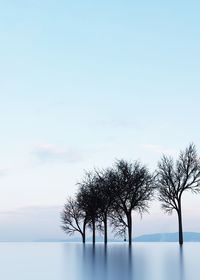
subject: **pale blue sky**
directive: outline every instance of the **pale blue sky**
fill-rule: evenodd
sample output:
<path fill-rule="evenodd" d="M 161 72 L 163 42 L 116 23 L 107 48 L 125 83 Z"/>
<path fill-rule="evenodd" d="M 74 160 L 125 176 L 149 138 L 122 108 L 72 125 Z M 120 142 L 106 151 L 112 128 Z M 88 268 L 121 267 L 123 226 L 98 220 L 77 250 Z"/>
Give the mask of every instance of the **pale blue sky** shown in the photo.
<path fill-rule="evenodd" d="M 19 1 L 0 1 L 0 122 L 1 134 L 0 157 L 0 184 L 1 188 L 0 203 L 0 211 L 14 211 L 28 207 L 60 207 L 68 194 L 73 194 L 76 189 L 75 184 L 85 169 L 110 165 L 117 158 L 123 157 L 130 160 L 140 159 L 153 169 L 163 152 L 176 156 L 179 150 L 185 148 L 189 142 L 194 142 L 200 151 L 200 131 L 198 125 L 200 118 L 199 106 L 200 102 L 200 58 L 199 54 L 200 44 L 200 20 L 199 15 L 200 5 L 199 1 L 60 1 L 40 0 Z M 187 195 L 186 202 L 189 214 L 194 203 L 198 209 L 199 199 Z M 158 212 L 159 206 L 152 206 L 153 211 Z"/>

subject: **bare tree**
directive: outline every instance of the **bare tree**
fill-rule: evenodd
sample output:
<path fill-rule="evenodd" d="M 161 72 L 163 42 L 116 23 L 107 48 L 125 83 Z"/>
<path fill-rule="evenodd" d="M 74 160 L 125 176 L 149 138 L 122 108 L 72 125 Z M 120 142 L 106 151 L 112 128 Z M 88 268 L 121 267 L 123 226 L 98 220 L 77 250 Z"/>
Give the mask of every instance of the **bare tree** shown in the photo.
<path fill-rule="evenodd" d="M 130 163 L 124 160 L 116 161 L 115 167 L 113 169 L 113 174 L 111 177 L 111 187 L 110 189 L 113 200 L 113 206 L 115 213 L 117 213 L 116 217 L 117 221 L 112 221 L 113 225 L 117 225 L 119 228 L 119 224 L 121 224 L 120 231 L 124 232 L 127 226 L 128 231 L 129 245 L 132 241 L 132 212 L 137 211 L 141 214 L 148 209 L 148 204 L 153 195 L 154 189 L 153 182 L 153 178 L 146 167 L 139 162 Z M 126 222 L 124 219 L 125 216 Z"/>
<path fill-rule="evenodd" d="M 69 197 L 65 205 L 63 211 L 61 215 L 62 223 L 62 228 L 68 235 L 72 235 L 76 232 L 80 233 L 81 234 L 83 243 L 85 243 L 86 222 L 86 216 L 80 208 L 76 200 L 70 198 Z"/>
<path fill-rule="evenodd" d="M 179 234 L 179 242 L 182 246 L 183 242 L 182 214 L 182 209 L 181 204 L 182 200 L 182 196 L 185 191 L 190 191 L 194 193 L 200 192 L 200 161 L 196 151 L 195 145 L 191 144 L 184 150 L 186 151 L 181 151 L 178 159 L 175 162 L 172 157 L 163 156 L 161 160 L 158 164 L 158 169 L 156 173 L 156 184 L 159 191 L 159 199 L 162 203 L 162 207 L 164 211 L 170 214 L 175 210 L 178 216 Z"/>
<path fill-rule="evenodd" d="M 99 171 L 95 170 L 95 180 L 96 190 L 98 197 L 98 215 L 99 229 L 104 232 L 104 242 L 106 245 L 108 238 L 108 220 L 111 215 L 112 211 L 112 206 L 113 200 L 109 189 L 110 187 L 110 174 L 109 170 L 105 170 Z"/>
<path fill-rule="evenodd" d="M 96 223 L 98 219 L 98 214 L 99 206 L 100 202 L 97 189 L 96 186 L 96 177 L 94 173 L 90 172 L 86 172 L 85 175 L 84 179 L 80 182 L 78 183 L 79 187 L 79 190 L 77 194 L 77 198 L 78 204 L 80 209 L 86 213 L 87 219 L 87 224 L 92 228 L 93 236 L 93 243 L 95 243 L 96 229 Z"/>

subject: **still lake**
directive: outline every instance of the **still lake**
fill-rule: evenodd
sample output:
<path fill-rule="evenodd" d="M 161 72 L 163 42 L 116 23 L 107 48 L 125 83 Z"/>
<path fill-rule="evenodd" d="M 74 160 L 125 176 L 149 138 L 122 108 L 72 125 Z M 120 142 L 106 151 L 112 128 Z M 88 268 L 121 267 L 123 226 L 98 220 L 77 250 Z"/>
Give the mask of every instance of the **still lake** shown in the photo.
<path fill-rule="evenodd" d="M 181 250 L 177 243 L 134 243 L 130 249 L 126 243 L 109 243 L 106 247 L 101 243 L 97 243 L 94 248 L 92 244 L 83 245 L 78 243 L 0 243 L 0 275 L 2 280 L 84 280 L 132 280 L 160 280 L 164 279 L 169 280 L 200 280 L 200 243 L 189 243 L 185 244 Z"/>

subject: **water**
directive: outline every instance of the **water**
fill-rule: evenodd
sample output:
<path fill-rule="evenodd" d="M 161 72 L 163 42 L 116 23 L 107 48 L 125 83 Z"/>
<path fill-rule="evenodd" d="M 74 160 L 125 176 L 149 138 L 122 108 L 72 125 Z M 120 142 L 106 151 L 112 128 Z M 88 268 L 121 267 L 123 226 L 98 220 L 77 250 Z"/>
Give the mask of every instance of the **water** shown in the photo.
<path fill-rule="evenodd" d="M 64 243 L 0 243 L 0 273 L 1 279 L 8 280 L 89 280 L 132 280 L 158 280 L 200 280 L 200 243 L 191 243 L 185 244 L 181 250 L 177 244 L 173 243 L 139 243 L 133 244 L 131 249 L 127 244 L 117 243 L 109 243 L 106 248 L 103 244 L 96 244 L 94 248 L 92 244 L 83 245 L 76 243 L 72 244 Z"/>

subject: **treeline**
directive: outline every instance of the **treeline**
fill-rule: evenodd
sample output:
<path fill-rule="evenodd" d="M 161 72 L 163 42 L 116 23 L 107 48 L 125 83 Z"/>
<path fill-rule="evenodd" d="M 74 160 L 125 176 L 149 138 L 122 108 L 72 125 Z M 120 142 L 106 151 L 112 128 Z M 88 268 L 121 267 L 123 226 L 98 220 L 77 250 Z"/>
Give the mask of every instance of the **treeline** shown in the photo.
<path fill-rule="evenodd" d="M 62 221 L 62 228 L 68 235 L 72 235 L 76 232 L 80 233 L 83 243 L 85 243 L 86 237 L 86 227 L 91 228 L 93 243 L 95 243 L 96 231 L 104 232 L 104 242 L 107 243 L 108 237 L 108 225 L 118 235 L 123 236 L 125 241 L 128 233 L 128 241 L 130 245 L 132 241 L 132 227 L 133 229 L 132 215 L 133 211 L 138 211 L 141 215 L 149 210 L 149 202 L 153 199 L 157 199 L 161 202 L 163 210 L 168 213 L 176 212 L 178 217 L 179 239 L 179 243 L 183 245 L 182 212 L 182 196 L 185 191 L 190 191 L 194 193 L 200 192 L 200 160 L 194 144 L 190 144 L 184 151 L 181 151 L 177 161 L 170 157 L 164 155 L 159 162 L 155 171 L 152 174 L 145 165 L 138 161 L 132 162 L 128 162 L 124 160 L 117 160 L 113 166 L 103 170 L 94 170 L 90 172 L 86 172 L 84 177 L 78 184 L 78 190 L 74 198 L 68 198 L 61 215 Z"/>

